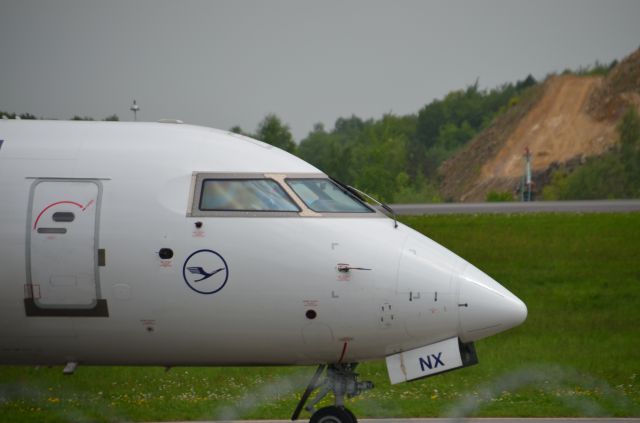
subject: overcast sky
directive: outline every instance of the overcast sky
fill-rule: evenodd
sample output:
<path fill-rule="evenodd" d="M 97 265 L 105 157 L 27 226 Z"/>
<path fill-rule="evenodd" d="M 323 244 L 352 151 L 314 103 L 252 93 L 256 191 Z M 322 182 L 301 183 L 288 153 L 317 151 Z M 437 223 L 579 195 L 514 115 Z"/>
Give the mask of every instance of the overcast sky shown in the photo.
<path fill-rule="evenodd" d="M 478 78 L 482 89 L 525 78 L 531 72 L 537 79 L 558 70 L 620 59 L 640 47 L 640 0 L 506 1 L 495 0 L 443 1 L 344 1 L 260 0 L 250 1 L 76 0 L 0 0 L 0 110 L 61 119 L 78 114 L 101 119 L 115 113 L 123 120 L 133 120 L 129 107 L 134 97 L 140 106 L 139 121 L 178 118 L 187 122 L 227 129 L 237 124 L 251 132 L 267 113 L 275 113 L 289 125 L 298 141 L 310 131 L 314 123 L 322 121 L 329 130 L 340 116 L 378 117 L 387 112 L 398 114 L 414 113 L 434 99 L 473 83 Z"/>

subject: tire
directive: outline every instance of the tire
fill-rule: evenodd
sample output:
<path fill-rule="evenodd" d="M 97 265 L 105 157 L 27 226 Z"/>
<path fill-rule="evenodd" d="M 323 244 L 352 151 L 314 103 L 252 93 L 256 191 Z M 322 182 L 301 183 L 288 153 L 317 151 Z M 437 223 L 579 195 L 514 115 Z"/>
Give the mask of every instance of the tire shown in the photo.
<path fill-rule="evenodd" d="M 344 410 L 345 411 L 350 415 L 351 419 L 351 423 L 358 423 L 356 416 L 355 416 L 352 411 L 346 408 L 343 408 Z"/>
<path fill-rule="evenodd" d="M 320 409 L 313 414 L 309 422 L 310 423 L 357 423 L 356 419 L 352 412 L 347 409 L 343 407 L 332 406 L 328 406 Z"/>

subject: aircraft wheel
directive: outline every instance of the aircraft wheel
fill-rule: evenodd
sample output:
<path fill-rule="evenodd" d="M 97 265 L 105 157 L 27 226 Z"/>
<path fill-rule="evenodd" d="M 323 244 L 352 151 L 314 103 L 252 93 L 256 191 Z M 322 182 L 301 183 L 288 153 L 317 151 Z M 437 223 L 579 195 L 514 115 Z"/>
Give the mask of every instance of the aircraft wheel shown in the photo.
<path fill-rule="evenodd" d="M 344 410 L 345 411 L 350 415 L 351 419 L 351 423 L 358 423 L 356 416 L 355 416 L 352 411 L 346 408 L 343 408 Z"/>
<path fill-rule="evenodd" d="M 309 423 L 358 423 L 356 418 L 351 411 L 343 407 L 332 406 L 328 406 L 320 409 L 313 414 L 311 418 Z"/>

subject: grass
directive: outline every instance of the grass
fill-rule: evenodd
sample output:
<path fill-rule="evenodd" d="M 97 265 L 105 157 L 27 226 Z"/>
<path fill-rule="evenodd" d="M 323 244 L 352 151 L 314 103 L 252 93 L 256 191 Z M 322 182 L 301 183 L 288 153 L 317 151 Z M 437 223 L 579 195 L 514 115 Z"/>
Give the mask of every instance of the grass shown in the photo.
<path fill-rule="evenodd" d="M 364 378 L 373 380 L 377 388 L 349 401 L 348 406 L 360 417 L 401 417 L 465 415 L 486 416 L 640 416 L 640 214 L 530 214 L 526 215 L 500 215 L 407 217 L 404 221 L 478 266 L 506 286 L 528 304 L 529 316 L 526 323 L 514 330 L 477 342 L 480 365 L 411 383 L 389 386 L 383 362 L 364 363 L 358 368 Z M 13 422 L 112 421 L 148 421 L 237 418 L 288 419 L 307 380 L 313 372 L 313 368 L 177 368 L 167 372 L 157 368 L 90 367 L 82 367 L 72 376 L 63 376 L 60 368 L 0 367 L 0 420 Z"/>

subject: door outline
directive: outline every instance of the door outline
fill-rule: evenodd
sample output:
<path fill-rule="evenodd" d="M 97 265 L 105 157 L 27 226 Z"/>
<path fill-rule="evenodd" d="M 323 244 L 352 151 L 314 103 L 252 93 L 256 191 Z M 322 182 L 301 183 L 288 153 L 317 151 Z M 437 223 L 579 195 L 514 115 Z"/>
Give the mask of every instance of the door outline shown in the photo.
<path fill-rule="evenodd" d="M 99 269 L 99 232 L 101 213 L 101 205 L 103 186 L 100 180 L 89 178 L 35 178 L 30 188 L 27 210 L 26 245 L 26 277 L 24 302 L 26 315 L 31 316 L 87 317 L 109 317 L 108 309 L 106 300 L 102 298 Z M 32 244 L 31 240 L 35 225 L 40 217 L 36 218 L 34 223 L 33 209 L 36 187 L 42 182 L 82 182 L 94 184 L 97 188 L 96 201 L 83 207 L 95 207 L 93 239 L 93 272 L 95 295 L 95 301 L 87 307 L 61 304 L 49 305 L 38 304 L 37 298 L 39 287 L 33 284 L 31 265 L 32 261 Z M 40 214 L 44 213 L 52 204 L 43 209 Z M 55 204 L 74 202 L 68 201 L 63 201 Z"/>

